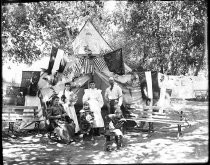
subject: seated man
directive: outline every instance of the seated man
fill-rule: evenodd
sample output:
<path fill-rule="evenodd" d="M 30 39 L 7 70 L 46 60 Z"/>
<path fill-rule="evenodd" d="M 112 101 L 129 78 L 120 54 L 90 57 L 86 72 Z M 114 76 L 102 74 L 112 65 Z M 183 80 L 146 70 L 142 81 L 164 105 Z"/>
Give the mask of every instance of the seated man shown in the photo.
<path fill-rule="evenodd" d="M 84 102 L 83 107 L 84 108 L 80 110 L 80 122 L 81 134 L 85 134 L 93 136 L 93 127 L 94 115 L 92 111 L 90 111 L 90 107 L 88 102 Z"/>
<path fill-rule="evenodd" d="M 115 111 L 115 114 L 110 114 L 106 116 L 106 124 L 105 128 L 106 132 L 105 131 L 106 141 L 106 150 L 108 150 L 111 139 L 111 135 L 114 135 L 115 137 L 115 141 L 117 145 L 117 149 L 121 149 L 119 148 L 122 147 L 122 140 L 123 132 L 122 134 L 123 124 L 124 124 L 126 120 L 123 116 L 119 106 L 118 106 Z"/>
<path fill-rule="evenodd" d="M 49 108 L 48 115 L 47 113 L 47 118 L 48 118 L 50 122 L 50 126 L 59 138 L 65 142 L 68 143 L 72 142 L 73 140 L 74 135 L 75 131 L 75 125 L 72 119 L 70 119 L 66 112 L 65 112 L 63 107 L 60 103 L 59 105 L 59 98 L 58 96 L 54 96 L 52 99 L 52 104 Z"/>

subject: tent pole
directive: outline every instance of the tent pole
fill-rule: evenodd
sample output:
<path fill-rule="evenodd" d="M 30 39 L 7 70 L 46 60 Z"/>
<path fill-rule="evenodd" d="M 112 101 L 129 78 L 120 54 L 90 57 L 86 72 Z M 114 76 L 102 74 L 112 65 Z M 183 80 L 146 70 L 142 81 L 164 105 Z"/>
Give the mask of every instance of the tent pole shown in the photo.
<path fill-rule="evenodd" d="M 95 69 L 93 59 L 97 57 L 91 54 L 93 53 L 89 53 L 88 56 L 88 58 L 90 62 L 90 69 L 92 66 L 93 71 L 92 69 L 91 76 L 91 81 L 95 80 L 94 79 L 94 75 Z"/>

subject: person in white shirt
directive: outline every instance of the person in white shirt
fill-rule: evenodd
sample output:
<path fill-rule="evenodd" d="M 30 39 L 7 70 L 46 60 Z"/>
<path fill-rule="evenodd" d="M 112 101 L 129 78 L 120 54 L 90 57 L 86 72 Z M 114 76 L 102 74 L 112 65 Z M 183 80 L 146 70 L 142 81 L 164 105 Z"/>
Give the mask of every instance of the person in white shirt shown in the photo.
<path fill-rule="evenodd" d="M 110 114 L 114 114 L 115 112 L 115 110 L 118 105 L 119 108 L 122 104 L 123 99 L 122 94 L 122 90 L 114 80 L 114 78 L 112 77 L 109 78 L 110 87 L 107 88 L 105 92 L 105 99 L 107 100 L 108 104 L 109 115 Z"/>
<path fill-rule="evenodd" d="M 75 133 L 78 133 L 80 130 L 77 117 L 75 110 L 74 104 L 75 104 L 78 98 L 77 97 L 70 89 L 71 89 L 71 84 L 69 83 L 65 83 L 65 88 L 64 90 L 59 92 L 58 96 L 60 99 L 60 101 L 63 105 L 64 109 L 69 116 L 74 122 L 76 126 L 75 129 Z"/>
<path fill-rule="evenodd" d="M 89 84 L 90 84 L 90 88 L 89 89 L 85 89 L 85 92 L 83 96 L 83 103 L 88 102 L 90 106 L 90 110 L 93 112 L 94 116 L 93 127 L 95 137 L 96 136 L 100 136 L 99 128 L 104 128 L 104 121 L 101 114 L 101 108 L 102 108 L 104 104 L 103 99 L 101 92 L 103 92 L 99 89 L 95 88 L 95 83 L 94 81 L 90 81 Z"/>

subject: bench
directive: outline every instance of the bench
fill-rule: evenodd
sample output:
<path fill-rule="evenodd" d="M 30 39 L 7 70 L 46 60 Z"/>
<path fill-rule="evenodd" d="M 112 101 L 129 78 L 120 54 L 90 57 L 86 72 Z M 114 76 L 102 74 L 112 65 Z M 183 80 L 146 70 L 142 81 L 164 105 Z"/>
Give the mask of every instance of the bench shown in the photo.
<path fill-rule="evenodd" d="M 182 135 L 182 131 L 181 128 L 187 123 L 188 127 L 189 126 L 191 125 L 185 120 L 185 116 L 182 110 L 178 111 L 177 111 L 172 108 L 168 108 L 162 109 L 161 107 L 155 106 L 143 106 L 143 109 L 136 109 L 135 112 L 131 112 L 136 116 L 125 120 L 133 120 L 138 124 L 136 125 L 140 125 L 140 129 L 142 123 L 146 122 L 149 123 L 149 128 L 148 133 L 150 137 L 152 131 L 153 132 L 154 132 L 153 127 L 153 123 L 160 123 L 173 125 L 177 125 L 178 130 L 177 137 L 179 140 L 179 136 Z M 140 122 L 141 124 L 139 124 Z"/>
<path fill-rule="evenodd" d="M 39 132 L 39 125 L 41 121 L 37 117 L 37 113 L 38 107 L 36 106 L 3 106 L 2 112 L 2 116 L 3 122 L 9 123 L 9 127 L 8 132 L 10 131 L 13 132 L 14 130 L 14 124 L 19 121 L 21 121 L 25 118 L 30 118 L 32 122 L 35 122 L 35 130 L 36 128 Z M 18 116 L 17 111 L 22 111 L 23 113 L 23 115 L 19 115 Z M 29 111 L 24 111 L 27 109 Z"/>

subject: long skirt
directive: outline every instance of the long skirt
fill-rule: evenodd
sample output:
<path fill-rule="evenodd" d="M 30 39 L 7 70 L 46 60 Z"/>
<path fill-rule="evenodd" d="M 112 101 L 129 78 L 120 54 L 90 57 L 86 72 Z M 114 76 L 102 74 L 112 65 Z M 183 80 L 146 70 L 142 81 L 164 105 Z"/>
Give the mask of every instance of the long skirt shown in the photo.
<path fill-rule="evenodd" d="M 92 99 L 92 100 L 87 101 L 89 102 L 91 111 L 93 111 L 94 115 L 93 128 L 104 127 L 104 121 L 101 114 L 101 107 L 99 105 L 98 101 Z"/>
<path fill-rule="evenodd" d="M 64 108 L 69 117 L 73 120 L 76 126 L 75 129 L 75 133 L 76 133 L 81 130 L 80 129 L 78 122 L 77 116 L 75 110 L 74 105 L 69 106 L 66 104 L 64 104 Z"/>
<path fill-rule="evenodd" d="M 57 125 L 58 125 L 54 130 L 55 133 L 62 139 L 67 142 L 69 142 L 73 141 L 73 140 L 75 133 L 75 125 L 72 123 L 58 122 Z"/>

